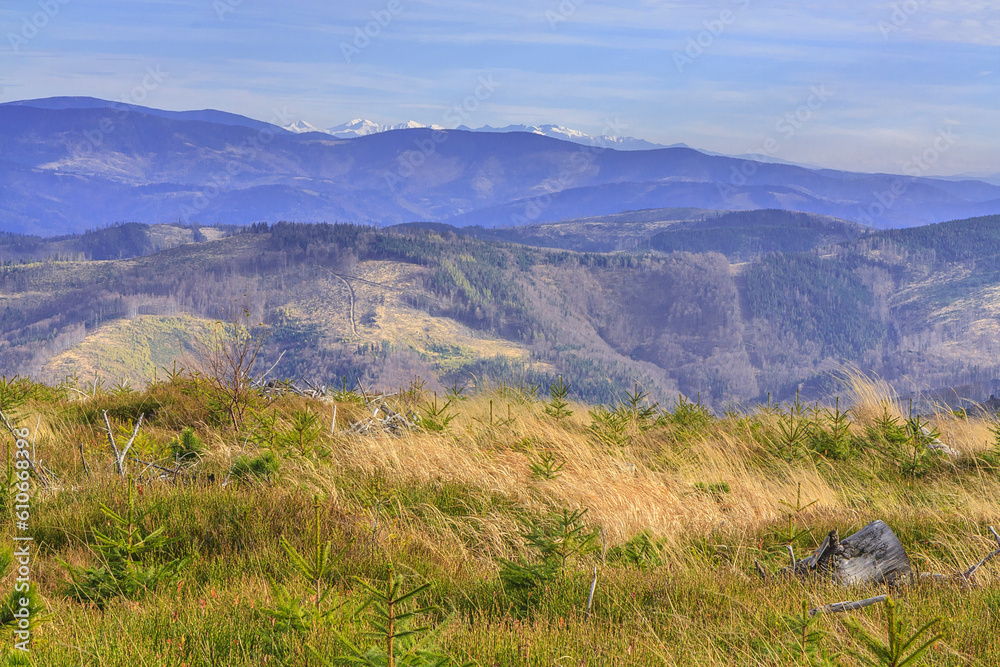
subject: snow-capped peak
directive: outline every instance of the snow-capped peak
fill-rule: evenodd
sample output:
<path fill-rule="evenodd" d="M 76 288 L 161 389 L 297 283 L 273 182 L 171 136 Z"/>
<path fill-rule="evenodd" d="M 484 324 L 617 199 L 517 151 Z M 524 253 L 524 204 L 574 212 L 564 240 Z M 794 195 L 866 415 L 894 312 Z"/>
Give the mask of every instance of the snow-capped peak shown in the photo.
<path fill-rule="evenodd" d="M 478 132 L 490 132 L 494 133 L 523 132 L 531 133 L 589 146 L 613 148 L 619 150 L 646 150 L 662 148 L 666 146 L 631 137 L 609 136 L 604 135 L 598 136 L 589 135 L 581 131 L 554 124 L 544 124 L 542 125 L 512 125 L 501 127 L 484 126 L 477 128 L 462 126 L 457 129 Z"/>
<path fill-rule="evenodd" d="M 384 126 L 369 120 L 363 119 L 354 119 L 346 123 L 329 128 L 325 132 L 339 138 L 350 138 L 370 135 L 382 132 L 385 130 Z"/>
<path fill-rule="evenodd" d="M 510 125 L 503 127 L 484 126 L 477 128 L 462 126 L 456 129 L 477 132 L 505 133 L 512 132 L 526 132 L 590 146 L 608 147 L 620 150 L 646 150 L 660 148 L 665 146 L 630 137 L 592 136 L 578 130 L 555 124 L 543 124 L 541 125 Z M 285 128 L 297 133 L 308 132 L 322 132 L 335 137 L 345 139 L 367 136 L 388 131 L 424 128 L 439 130 L 446 129 L 438 124 L 428 126 L 412 120 L 402 123 L 385 125 L 365 119 L 358 118 L 342 124 L 322 130 L 304 121 L 299 121 Z"/>
<path fill-rule="evenodd" d="M 553 137 L 563 137 L 569 140 L 574 141 L 590 138 L 589 135 L 577 130 L 572 129 L 559 125 L 545 124 L 547 125 L 535 126 L 533 129 L 535 133 Z"/>
<path fill-rule="evenodd" d="M 324 132 L 322 130 L 305 121 L 298 120 L 282 128 L 297 134 L 312 132 Z"/>
<path fill-rule="evenodd" d="M 410 129 L 418 129 L 428 127 L 415 121 L 410 120 L 404 123 L 401 123 L 389 126 L 384 126 L 385 131 L 391 130 Z"/>

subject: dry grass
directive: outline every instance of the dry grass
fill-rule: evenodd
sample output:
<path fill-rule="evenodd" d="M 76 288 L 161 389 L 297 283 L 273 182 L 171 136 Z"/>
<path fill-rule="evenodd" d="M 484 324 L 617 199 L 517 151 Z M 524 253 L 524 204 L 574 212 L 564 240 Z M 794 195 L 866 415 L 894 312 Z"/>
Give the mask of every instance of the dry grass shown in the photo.
<path fill-rule="evenodd" d="M 321 433 L 305 454 L 276 446 L 281 471 L 269 482 L 218 484 L 237 456 L 258 454 L 249 432 L 234 433 L 207 408 L 195 382 L 180 381 L 151 387 L 146 393 L 57 402 L 36 400 L 18 411 L 22 423 L 34 429 L 39 454 L 61 479 L 61 488 L 36 494 L 32 527 L 41 548 L 36 580 L 53 616 L 37 634 L 36 665 L 157 665 L 266 664 L 310 665 L 304 642 L 335 655 L 338 641 L 327 628 L 304 635 L 272 633 L 262 608 L 274 604 L 268 577 L 307 592 L 276 542 L 283 536 L 307 553 L 312 494 L 322 496 L 324 537 L 347 549 L 333 584 L 346 605 L 338 623 L 351 638 L 363 640 L 361 623 L 348 612 L 362 601 L 354 576 L 377 581 L 391 563 L 414 580 L 434 583 L 431 601 L 457 614 L 442 624 L 438 644 L 453 655 L 484 664 L 687 665 L 800 665 L 782 615 L 794 613 L 804 598 L 811 606 L 878 593 L 871 590 L 844 591 L 830 582 L 758 581 L 754 561 L 775 572 L 788 561 L 783 534 L 799 492 L 808 509 L 791 517 L 793 530 L 811 529 L 793 543 L 802 558 L 832 526 L 844 534 L 880 517 L 894 527 L 919 570 L 954 573 L 977 561 L 992 548 L 986 525 L 1000 525 L 1000 476 L 990 457 L 995 450 L 991 420 L 940 415 L 932 420 L 946 442 L 964 453 L 957 461 L 941 460 L 921 476 L 912 476 L 870 432 L 885 410 L 903 417 L 887 385 L 855 375 L 850 378 L 851 433 L 859 444 L 848 459 L 832 460 L 804 447 L 788 456 L 776 445 L 780 413 L 771 412 L 711 421 L 701 428 L 684 428 L 669 421 L 612 446 L 594 432 L 587 405 L 572 405 L 573 415 L 560 421 L 544 413 L 542 404 L 497 388 L 455 403 L 456 417 L 445 431 L 369 437 L 328 433 L 332 405 L 295 397 L 256 407 L 276 416 L 278 433 L 291 429 L 293 412 L 309 409 L 320 416 Z M 194 425 L 208 448 L 197 482 L 179 486 L 144 480 L 141 502 L 170 534 L 182 538 L 172 551 L 194 559 L 182 581 L 140 600 L 115 602 L 103 613 L 63 597 L 66 575 L 57 558 L 78 566 L 93 562 L 91 527 L 100 519 L 98 502 L 122 509 L 123 485 L 111 472 L 104 435 L 92 417 L 105 408 L 114 415 L 148 411 L 144 456 L 155 456 L 184 425 Z M 598 554 L 573 562 L 568 574 L 548 587 L 533 616 L 518 619 L 498 578 L 498 559 L 537 559 L 522 537 L 525 526 L 563 508 L 586 509 L 587 527 L 600 529 L 602 554 L 646 531 L 660 546 L 664 564 L 645 569 L 604 561 Z M 947 584 L 907 586 L 897 592 L 909 623 L 944 614 L 951 619 L 946 635 L 948 649 L 932 653 L 928 665 L 1000 664 L 1000 651 L 979 641 L 985 633 L 995 633 L 1000 604 L 996 566 L 986 567 L 973 590 Z M 821 620 L 831 652 L 858 646 L 839 617 Z M 601 570 L 592 619 L 584 623 L 583 608 L 594 564 Z M 564 465 L 554 478 L 544 479 L 531 470 L 545 453 Z M 357 403 L 337 404 L 340 427 L 366 414 Z M 867 627 L 878 628 L 882 612 L 876 608 L 853 614 Z M 408 394 L 400 407 L 419 411 L 427 398 Z M 90 473 L 84 472 L 78 444 L 82 444 Z M 818 429 L 826 417 L 812 415 Z"/>

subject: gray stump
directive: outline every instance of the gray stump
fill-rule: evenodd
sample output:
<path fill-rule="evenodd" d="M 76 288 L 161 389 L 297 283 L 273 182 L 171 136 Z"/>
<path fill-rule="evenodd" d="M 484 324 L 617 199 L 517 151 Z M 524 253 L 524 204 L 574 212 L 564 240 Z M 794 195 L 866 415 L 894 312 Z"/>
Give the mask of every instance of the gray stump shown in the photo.
<path fill-rule="evenodd" d="M 892 530 L 880 519 L 869 524 L 856 533 L 841 541 L 835 528 L 811 557 L 795 563 L 793 573 L 800 575 L 827 574 L 843 585 L 893 584 L 900 578 L 912 574 L 911 566 L 905 550 Z M 785 573 L 793 569 L 786 568 Z"/>

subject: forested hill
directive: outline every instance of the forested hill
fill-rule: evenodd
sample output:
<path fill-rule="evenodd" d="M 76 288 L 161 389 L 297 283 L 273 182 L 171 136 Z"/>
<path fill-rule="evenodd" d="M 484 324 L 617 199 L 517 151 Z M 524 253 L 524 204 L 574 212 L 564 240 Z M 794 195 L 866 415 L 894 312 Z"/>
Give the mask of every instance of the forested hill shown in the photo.
<path fill-rule="evenodd" d="M 419 229 L 468 235 L 487 240 L 514 242 L 538 247 L 557 248 L 586 252 L 636 251 L 641 250 L 704 252 L 719 252 L 736 262 L 771 252 L 804 252 L 827 246 L 845 243 L 875 230 L 860 224 L 828 216 L 775 209 L 763 209 L 731 212 L 688 208 L 667 208 L 624 212 L 618 214 L 515 227 L 497 228 L 471 227 L 459 228 L 439 223 L 411 223 L 397 226 L 401 229 Z"/>
<path fill-rule="evenodd" d="M 9 262 L 40 260 L 86 261 L 91 260 L 126 259 L 150 254 L 188 243 L 201 242 L 220 238 L 239 229 L 233 226 L 202 227 L 198 225 L 173 224 L 169 225 L 148 225 L 133 222 L 116 224 L 106 227 L 87 231 L 81 234 L 47 237 L 6 232 L 0 232 L 0 261 Z"/>
<path fill-rule="evenodd" d="M 391 229 L 345 225 L 257 224 L 245 229 L 122 226 L 83 236 L 44 240 L 9 235 L 0 240 L 5 257 L 0 279 L 0 372 L 31 373 L 55 381 L 70 374 L 139 381 L 177 361 L 194 364 L 193 340 L 236 303 L 246 303 L 271 329 L 266 361 L 275 375 L 332 383 L 344 377 L 390 388 L 406 385 L 416 377 L 441 389 L 472 377 L 543 385 L 563 374 L 579 397 L 609 402 L 636 382 L 667 403 L 681 393 L 719 408 L 764 396 L 813 395 L 829 388 L 828 374 L 850 363 L 878 372 L 904 392 L 962 386 L 984 399 L 1000 375 L 997 310 L 1000 306 L 1000 217 L 992 216 L 911 229 L 876 232 L 834 220 L 755 212 L 719 215 L 692 214 L 652 233 L 639 251 L 609 253 L 569 251 L 480 238 L 443 227 Z M 590 233 L 610 240 L 616 233 L 590 220 Z M 774 238 L 765 232 L 778 226 L 784 233 Z M 43 257 L 40 250 L 63 248 Z"/>

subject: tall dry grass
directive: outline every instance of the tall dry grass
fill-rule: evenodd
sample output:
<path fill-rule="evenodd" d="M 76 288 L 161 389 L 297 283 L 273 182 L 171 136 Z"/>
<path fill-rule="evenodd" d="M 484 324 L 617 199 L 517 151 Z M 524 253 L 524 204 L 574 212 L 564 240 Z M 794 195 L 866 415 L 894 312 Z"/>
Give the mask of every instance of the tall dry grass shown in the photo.
<path fill-rule="evenodd" d="M 847 459 L 833 459 L 803 446 L 789 454 L 778 444 L 783 408 L 712 420 L 702 428 L 683 428 L 668 420 L 612 444 L 595 432 L 588 406 L 573 404 L 571 417 L 559 420 L 545 413 L 541 402 L 514 398 L 501 388 L 454 403 L 455 418 L 445 431 L 363 436 L 344 433 L 344 426 L 366 414 L 356 402 L 337 403 L 340 428 L 331 436 L 328 427 L 334 404 L 293 397 L 255 406 L 274 417 L 279 432 L 291 428 L 293 412 L 309 409 L 320 416 L 321 434 L 307 453 L 276 447 L 281 469 L 273 479 L 219 484 L 237 456 L 258 454 L 262 446 L 216 419 L 187 384 L 161 385 L 135 395 L 25 404 L 18 412 L 20 422 L 33 429 L 37 452 L 60 479 L 57 487 L 36 494 L 33 529 L 42 548 L 37 580 L 54 618 L 39 630 L 40 665 L 261 664 L 264 654 L 272 664 L 312 664 L 295 636 L 271 637 L 261 608 L 273 603 L 269 577 L 303 589 L 276 543 L 281 536 L 307 551 L 311 496 L 323 497 L 323 535 L 347 551 L 334 583 L 348 610 L 362 601 L 353 577 L 383 578 L 390 563 L 414 579 L 435 583 L 434 602 L 456 614 L 443 624 L 438 642 L 454 655 L 493 664 L 642 665 L 802 664 L 782 646 L 789 639 L 783 615 L 794 613 L 803 598 L 814 606 L 876 592 L 843 590 L 829 582 L 758 581 L 755 560 L 772 573 L 787 564 L 784 531 L 803 532 L 791 544 L 801 558 L 834 526 L 844 534 L 882 518 L 897 532 L 919 570 L 949 573 L 963 570 L 993 549 L 986 525 L 1000 525 L 1000 476 L 990 457 L 995 450 L 994 419 L 939 413 L 930 422 L 962 457 L 940 460 L 925 474 L 912 477 L 871 432 L 885 412 L 902 421 L 907 415 L 887 384 L 856 373 L 845 375 L 844 403 L 857 444 Z M 171 549 L 194 558 L 183 580 L 140 601 L 120 601 L 101 613 L 63 596 L 67 575 L 57 558 L 78 566 L 94 562 L 92 527 L 100 520 L 99 503 L 122 508 L 124 483 L 115 474 L 97 415 L 105 409 L 124 416 L 115 421 L 125 431 L 133 412 L 151 410 L 140 456 L 154 458 L 183 425 L 195 426 L 208 448 L 196 479 L 181 485 L 143 480 L 142 502 L 171 534 L 184 539 Z M 600 548 L 549 589 L 533 618 L 515 618 L 502 604 L 506 594 L 497 577 L 499 559 L 536 559 L 522 536 L 526 526 L 562 509 L 584 510 L 587 527 L 599 530 Z M 930 664 L 964 664 L 956 655 L 1000 665 L 1000 651 L 976 644 L 982 633 L 996 629 L 998 567 L 987 566 L 973 591 L 948 584 L 911 586 L 901 593 L 914 621 L 940 613 L 952 617 L 947 650 L 933 655 Z M 659 545 L 664 563 L 646 570 L 615 565 L 607 554 L 644 531 Z M 830 647 L 858 647 L 839 619 L 824 621 Z M 593 566 L 600 570 L 592 620 L 582 618 Z M 551 480 L 532 472 L 543 454 L 563 464 Z M 333 654 L 338 640 L 328 631 L 310 634 L 309 641 Z M 353 639 L 364 640 L 358 620 L 345 611 L 339 621 Z M 397 399 L 401 410 L 419 410 L 427 398 L 412 393 Z M 856 615 L 868 628 L 878 628 L 878 609 Z M 817 428 L 829 428 L 824 411 L 808 412 Z M 107 637 L 128 638 L 124 645 L 107 646 Z M 800 513 L 789 508 L 800 500 L 809 507 Z"/>

